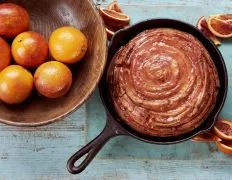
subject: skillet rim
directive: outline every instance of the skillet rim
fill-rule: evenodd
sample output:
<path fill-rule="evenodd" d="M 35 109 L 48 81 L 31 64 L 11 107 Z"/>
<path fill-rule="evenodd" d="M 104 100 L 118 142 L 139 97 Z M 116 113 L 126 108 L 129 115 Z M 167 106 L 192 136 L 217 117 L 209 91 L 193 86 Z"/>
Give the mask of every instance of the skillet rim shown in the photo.
<path fill-rule="evenodd" d="M 114 123 L 117 127 L 121 128 L 125 133 L 125 134 L 135 138 L 141 141 L 154 144 L 160 144 L 164 145 L 180 143 L 181 142 L 186 141 L 197 135 L 210 130 L 214 125 L 217 119 L 217 118 L 223 107 L 226 99 L 228 88 L 228 76 L 225 62 L 222 55 L 219 50 L 214 43 L 199 30 L 194 26 L 188 23 L 175 19 L 159 18 L 158 18 L 141 21 L 129 27 L 120 30 L 116 32 L 109 44 L 107 61 L 103 75 L 101 80 L 99 84 L 99 91 L 101 99 L 107 113 L 107 123 L 112 124 Z M 185 30 L 181 30 L 181 25 L 189 29 L 188 33 L 192 34 L 195 37 L 202 43 L 209 53 L 211 55 L 216 53 L 217 57 L 212 58 L 219 75 L 220 82 L 224 81 L 223 84 L 220 88 L 217 96 L 217 100 L 221 104 L 216 104 L 214 108 L 204 122 L 197 128 L 192 131 L 179 136 L 161 137 L 150 136 L 139 133 L 133 129 L 123 122 L 114 109 L 112 104 L 109 102 L 110 97 L 107 90 L 107 83 L 106 78 L 108 69 L 110 62 L 117 51 L 120 47 L 114 52 L 115 47 L 114 47 L 118 40 L 128 34 L 129 34 L 137 29 L 144 29 L 136 34 L 136 35 L 144 30 L 152 28 L 147 28 L 144 26 L 153 26 L 153 24 L 162 22 L 166 28 L 168 23 L 172 23 L 180 25 L 180 28 L 171 27 L 167 27 L 187 32 Z M 221 60 L 217 63 L 219 63 L 221 67 L 217 67 L 215 63 L 216 60 Z M 194 33 L 202 37 L 200 38 L 196 37 Z M 136 36 L 131 36 L 130 40 L 135 37 Z M 214 116 L 210 115 L 214 112 Z M 129 43 L 128 41 L 123 44 Z M 205 43 L 202 42 L 205 41 Z"/>

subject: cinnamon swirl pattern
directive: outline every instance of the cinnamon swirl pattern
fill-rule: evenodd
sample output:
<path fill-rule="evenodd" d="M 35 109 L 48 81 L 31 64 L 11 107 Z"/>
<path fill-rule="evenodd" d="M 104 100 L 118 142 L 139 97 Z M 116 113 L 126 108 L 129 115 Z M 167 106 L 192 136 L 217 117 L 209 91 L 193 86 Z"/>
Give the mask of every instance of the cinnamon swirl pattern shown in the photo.
<path fill-rule="evenodd" d="M 189 34 L 181 31 L 167 28 L 159 28 L 144 31 L 138 35 L 116 53 L 111 63 L 107 76 L 107 81 L 112 102 L 118 114 L 123 121 L 138 132 L 148 135 L 161 137 L 174 136 L 180 135 L 191 131 L 199 126 L 207 117 L 215 105 L 217 95 L 220 84 L 218 77 L 217 71 L 211 58 L 208 52 L 205 48 L 196 38 Z"/>

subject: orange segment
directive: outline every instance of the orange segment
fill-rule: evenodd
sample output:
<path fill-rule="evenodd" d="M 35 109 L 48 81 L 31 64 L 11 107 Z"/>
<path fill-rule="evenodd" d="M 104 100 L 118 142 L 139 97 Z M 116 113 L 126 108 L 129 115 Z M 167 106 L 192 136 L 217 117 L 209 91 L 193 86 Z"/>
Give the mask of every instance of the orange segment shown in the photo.
<path fill-rule="evenodd" d="M 220 120 L 217 122 L 216 123 L 214 127 L 214 131 L 217 136 L 225 140 L 232 140 L 232 122 L 228 120 Z"/>
<path fill-rule="evenodd" d="M 70 70 L 67 66 L 60 62 L 56 61 L 49 61 L 39 66 L 34 75 L 34 83 L 36 88 L 38 92 L 46 97 L 51 98 L 58 98 L 66 94 L 69 90 L 71 86 L 72 82 L 72 74 Z"/>
<path fill-rule="evenodd" d="M 216 142 L 217 148 L 222 152 L 226 154 L 232 155 L 232 141 L 223 141 L 221 142 Z"/>
<path fill-rule="evenodd" d="M 209 28 L 212 33 L 217 36 L 223 38 L 227 38 L 232 37 L 232 14 L 218 14 L 220 15 L 215 15 L 209 16 L 208 23 Z"/>
<path fill-rule="evenodd" d="M 205 132 L 207 133 L 200 134 L 192 138 L 192 141 L 197 142 L 217 142 L 221 141 L 221 139 L 213 134 L 214 133 L 209 132 Z"/>
<path fill-rule="evenodd" d="M 218 14 L 220 15 L 216 15 L 219 19 L 227 21 L 231 21 L 232 19 L 232 14 Z"/>
<path fill-rule="evenodd" d="M 116 12 L 122 13 L 122 12 L 121 8 L 116 0 L 113 1 L 113 2 L 108 5 L 106 9 L 115 11 Z"/>
<path fill-rule="evenodd" d="M 109 40 L 113 37 L 114 33 L 113 31 L 106 27 L 106 30 L 107 36 Z"/>
<path fill-rule="evenodd" d="M 221 44 L 220 42 L 214 34 L 210 31 L 205 17 L 203 16 L 198 20 L 197 24 L 197 28 L 209 38 L 213 41 L 215 45 L 219 45 Z"/>
<path fill-rule="evenodd" d="M 117 31 L 123 28 L 126 28 L 127 26 L 121 28 L 109 26 L 106 26 L 106 30 L 108 39 L 110 40 L 115 33 Z"/>
<path fill-rule="evenodd" d="M 131 18 L 127 15 L 119 12 L 113 11 L 115 10 L 104 9 L 101 7 L 100 6 L 99 11 L 104 21 L 107 25 L 112 26 L 121 27 L 129 25 L 130 19 Z"/>
<path fill-rule="evenodd" d="M 99 7 L 99 10 L 100 14 L 102 17 L 106 26 L 106 30 L 109 41 L 110 40 L 116 31 L 129 25 L 130 19 L 131 18 L 127 15 L 123 13 L 121 8 L 116 0 L 112 0 L 114 1 L 108 5 L 105 9 L 101 7 Z"/>

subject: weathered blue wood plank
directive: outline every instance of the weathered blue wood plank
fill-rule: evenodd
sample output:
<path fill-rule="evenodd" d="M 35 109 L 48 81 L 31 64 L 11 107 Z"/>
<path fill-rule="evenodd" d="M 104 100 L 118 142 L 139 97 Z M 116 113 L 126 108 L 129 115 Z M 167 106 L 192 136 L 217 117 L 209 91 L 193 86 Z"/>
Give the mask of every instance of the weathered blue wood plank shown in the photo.
<path fill-rule="evenodd" d="M 0 179 L 33 179 L 35 176 L 40 177 L 44 175 L 51 175 L 55 177 L 65 176 L 69 175 L 66 170 L 66 162 L 69 157 L 73 152 L 73 150 L 81 147 L 85 142 L 85 131 L 84 133 L 85 125 L 86 113 L 85 106 L 77 111 L 71 116 L 63 121 L 58 122 L 48 126 L 33 128 L 24 128 L 10 127 L 3 125 L 0 126 Z"/>
<path fill-rule="evenodd" d="M 120 180 L 124 179 L 126 180 L 130 179 L 135 180 L 146 180 L 144 179 L 153 180 L 161 179 L 168 180 L 172 180 L 176 179 L 185 180 L 195 179 L 197 180 L 202 179 L 206 180 L 213 179 L 219 179 L 232 180 L 231 171 L 227 170 L 231 168 L 231 161 L 222 161 L 220 162 L 211 160 L 197 161 L 179 161 L 181 160 L 166 161 L 156 160 L 158 161 L 143 160 L 125 159 L 123 164 L 121 160 L 110 159 L 112 160 L 107 160 L 95 161 L 88 170 L 85 174 L 81 174 L 79 177 L 86 180 L 93 179 L 113 179 Z"/>
<path fill-rule="evenodd" d="M 169 5 L 173 6 L 181 6 L 185 5 L 190 6 L 199 6 L 197 7 L 204 6 L 212 6 L 216 7 L 221 6 L 225 7 L 228 6 L 232 6 L 232 1 L 230 0 L 117 0 L 122 6 L 125 5 L 141 5 L 139 6 L 154 5 L 165 6 Z M 111 0 L 96 0 L 94 1 L 103 4 L 108 4 L 113 1 Z"/>

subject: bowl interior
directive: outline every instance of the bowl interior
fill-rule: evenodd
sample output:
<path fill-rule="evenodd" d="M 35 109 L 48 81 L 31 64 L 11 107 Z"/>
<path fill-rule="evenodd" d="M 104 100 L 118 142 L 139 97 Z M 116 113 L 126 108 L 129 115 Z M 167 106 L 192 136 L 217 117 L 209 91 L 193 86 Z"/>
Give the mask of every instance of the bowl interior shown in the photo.
<path fill-rule="evenodd" d="M 67 115 L 73 111 L 85 101 L 94 90 L 103 72 L 106 60 L 107 46 L 107 40 L 103 23 L 96 9 L 90 0 L 32 0 L 4 0 L 0 3 L 8 2 L 15 3 L 23 7 L 29 12 L 30 18 L 30 30 L 38 32 L 48 39 L 52 31 L 61 26 L 65 26 L 70 25 L 78 28 L 88 37 L 88 50 L 86 55 L 82 61 L 70 67 L 73 73 L 73 83 L 71 89 L 68 94 L 61 98 L 55 99 L 48 99 L 38 95 L 35 91 L 33 94 L 25 103 L 15 106 L 10 106 L 0 103 L 0 122 L 1 122 L 13 125 L 26 126 L 32 126 L 50 123 Z M 50 56 L 48 60 L 52 59 Z"/>
<path fill-rule="evenodd" d="M 131 135 L 136 138 L 150 143 L 161 144 L 170 144 L 179 142 L 190 139 L 192 137 L 197 134 L 208 130 L 214 125 L 215 121 L 223 106 L 227 94 L 228 82 L 228 78 L 226 69 L 224 61 L 222 56 L 217 48 L 211 41 L 192 25 L 180 21 L 169 19 L 153 19 L 138 23 L 126 29 L 122 30 L 115 34 L 110 44 L 106 69 L 109 67 L 111 60 L 118 49 L 126 44 L 137 35 L 141 32 L 148 29 L 155 28 L 171 28 L 183 31 L 191 34 L 197 38 L 205 47 L 208 51 L 214 62 L 218 72 L 220 81 L 220 86 L 215 107 L 211 112 L 206 120 L 197 128 L 189 133 L 178 136 L 168 137 L 153 137 L 149 136 L 139 133 L 131 128 L 122 121 L 120 121 L 120 125 Z M 107 92 L 106 74 L 107 70 L 106 70 L 100 84 L 100 91 L 103 102 L 108 112 L 110 121 L 120 120 L 120 118 L 117 114 L 111 102 L 111 100 L 108 90 Z"/>

